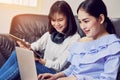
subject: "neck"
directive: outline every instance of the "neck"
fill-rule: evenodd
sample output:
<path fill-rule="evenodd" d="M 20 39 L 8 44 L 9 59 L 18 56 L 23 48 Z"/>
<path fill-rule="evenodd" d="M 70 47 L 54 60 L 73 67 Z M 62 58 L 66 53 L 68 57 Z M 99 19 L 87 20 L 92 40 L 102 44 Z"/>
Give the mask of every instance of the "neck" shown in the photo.
<path fill-rule="evenodd" d="M 109 34 L 106 30 L 105 32 L 100 32 L 102 33 L 97 36 L 92 38 L 94 39 L 92 40 L 95 40 L 101 37 Z"/>

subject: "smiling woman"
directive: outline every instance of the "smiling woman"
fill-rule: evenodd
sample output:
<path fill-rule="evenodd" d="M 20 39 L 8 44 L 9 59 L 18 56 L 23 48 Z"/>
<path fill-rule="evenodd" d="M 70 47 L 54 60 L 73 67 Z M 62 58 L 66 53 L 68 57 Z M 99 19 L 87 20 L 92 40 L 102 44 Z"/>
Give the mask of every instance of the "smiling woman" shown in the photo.
<path fill-rule="evenodd" d="M 1 3 L 14 4 L 26 6 L 30 6 L 33 7 L 37 6 L 37 0 L 0 0 L 0 4 Z"/>

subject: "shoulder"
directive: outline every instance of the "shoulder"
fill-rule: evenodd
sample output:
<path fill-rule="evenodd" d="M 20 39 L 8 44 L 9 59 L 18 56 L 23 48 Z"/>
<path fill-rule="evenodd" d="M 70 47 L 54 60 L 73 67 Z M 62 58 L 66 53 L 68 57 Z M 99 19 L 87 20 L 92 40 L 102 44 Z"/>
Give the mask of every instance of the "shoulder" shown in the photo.
<path fill-rule="evenodd" d="M 38 42 L 44 42 L 48 41 L 49 37 L 50 37 L 50 33 L 49 32 L 45 32 L 37 41 Z"/>
<path fill-rule="evenodd" d="M 76 37 L 80 38 L 80 35 L 76 32 L 75 34 L 70 37 Z"/>
<path fill-rule="evenodd" d="M 70 41 L 68 40 L 75 41 L 73 40 L 77 41 L 81 38 L 79 34 L 77 33 L 75 33 L 75 34 L 66 38 L 68 41 Z"/>
<path fill-rule="evenodd" d="M 51 34 L 48 32 L 46 32 L 42 35 L 45 36 L 49 36 Z"/>
<path fill-rule="evenodd" d="M 45 32 L 41 37 L 42 38 L 49 38 L 50 37 L 50 33 L 49 32 Z"/>

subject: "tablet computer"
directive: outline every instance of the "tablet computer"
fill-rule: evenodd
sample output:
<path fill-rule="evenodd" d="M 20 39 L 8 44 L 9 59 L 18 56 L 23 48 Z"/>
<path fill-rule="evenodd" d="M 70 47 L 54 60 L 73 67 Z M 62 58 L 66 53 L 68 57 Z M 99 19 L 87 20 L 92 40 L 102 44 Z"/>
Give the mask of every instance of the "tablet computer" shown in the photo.
<path fill-rule="evenodd" d="M 20 41 L 26 48 L 30 48 L 29 47 L 28 43 L 27 45 L 26 42 L 22 40 L 22 39 L 15 36 L 11 34 L 9 34 L 10 37 L 16 41 Z M 42 55 L 41 55 L 32 49 L 31 49 L 35 54 L 37 58 L 42 58 Z"/>

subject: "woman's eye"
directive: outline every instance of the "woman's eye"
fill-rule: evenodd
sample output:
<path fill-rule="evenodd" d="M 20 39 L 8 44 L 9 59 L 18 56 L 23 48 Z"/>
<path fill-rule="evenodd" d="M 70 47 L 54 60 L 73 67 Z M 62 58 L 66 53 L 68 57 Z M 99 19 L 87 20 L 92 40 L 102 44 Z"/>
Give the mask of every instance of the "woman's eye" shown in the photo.
<path fill-rule="evenodd" d="M 83 22 L 88 23 L 90 21 L 85 21 Z"/>
<path fill-rule="evenodd" d="M 56 20 L 52 19 L 50 20 L 54 22 Z"/>
<path fill-rule="evenodd" d="M 58 21 L 63 21 L 63 19 L 59 19 Z"/>

